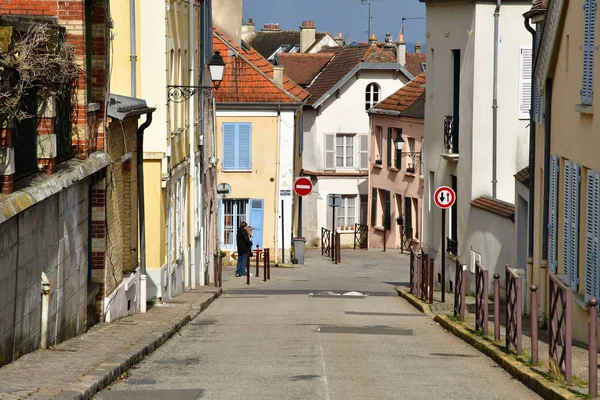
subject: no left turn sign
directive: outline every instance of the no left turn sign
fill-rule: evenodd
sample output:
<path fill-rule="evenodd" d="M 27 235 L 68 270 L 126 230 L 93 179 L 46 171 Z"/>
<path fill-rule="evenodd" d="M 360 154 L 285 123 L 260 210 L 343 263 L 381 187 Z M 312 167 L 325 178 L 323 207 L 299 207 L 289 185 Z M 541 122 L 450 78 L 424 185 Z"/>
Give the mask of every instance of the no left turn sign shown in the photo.
<path fill-rule="evenodd" d="M 455 203 L 456 195 L 453 189 L 449 187 L 445 186 L 440 186 L 434 193 L 434 201 L 437 206 L 442 209 L 446 209 L 451 207 Z"/>

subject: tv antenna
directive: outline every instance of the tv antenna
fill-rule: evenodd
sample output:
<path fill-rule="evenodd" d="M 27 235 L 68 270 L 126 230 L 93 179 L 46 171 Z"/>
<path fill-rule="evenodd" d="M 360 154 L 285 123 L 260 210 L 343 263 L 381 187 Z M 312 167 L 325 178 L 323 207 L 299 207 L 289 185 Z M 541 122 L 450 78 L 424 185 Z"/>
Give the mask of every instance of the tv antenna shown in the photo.
<path fill-rule="evenodd" d="M 375 1 L 373 0 L 360 0 L 361 2 L 361 4 L 365 5 L 365 3 L 368 7 L 368 27 L 367 34 L 368 32 L 367 43 L 371 37 L 371 19 L 375 17 L 371 16 L 371 4 Z"/>
<path fill-rule="evenodd" d="M 412 20 L 423 19 L 427 19 L 424 17 L 402 17 L 401 20 L 401 34 L 403 38 L 404 36 L 404 24 L 406 20 Z"/>

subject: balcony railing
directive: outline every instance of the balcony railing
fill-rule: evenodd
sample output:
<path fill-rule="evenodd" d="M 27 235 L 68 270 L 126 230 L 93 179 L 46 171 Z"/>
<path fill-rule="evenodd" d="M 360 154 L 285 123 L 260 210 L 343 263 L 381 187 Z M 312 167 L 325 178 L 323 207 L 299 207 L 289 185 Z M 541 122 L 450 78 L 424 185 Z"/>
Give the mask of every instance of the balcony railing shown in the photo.
<path fill-rule="evenodd" d="M 407 168 L 406 172 L 411 173 L 415 173 L 415 164 L 413 163 L 409 163 L 407 164 Z"/>
<path fill-rule="evenodd" d="M 457 255 L 457 249 L 458 245 L 457 241 L 450 238 L 447 238 L 447 247 L 446 245 L 447 252 L 453 255 Z"/>
<path fill-rule="evenodd" d="M 458 117 L 446 116 L 444 120 L 444 146 L 447 152 L 452 153 L 458 154 L 459 145 L 458 136 Z"/>

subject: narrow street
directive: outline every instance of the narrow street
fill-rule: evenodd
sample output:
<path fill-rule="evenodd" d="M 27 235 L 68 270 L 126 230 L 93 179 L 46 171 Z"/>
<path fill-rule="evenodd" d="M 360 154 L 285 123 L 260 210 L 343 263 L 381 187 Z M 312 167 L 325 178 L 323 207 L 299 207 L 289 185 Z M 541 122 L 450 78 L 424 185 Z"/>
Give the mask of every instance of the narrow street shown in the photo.
<path fill-rule="evenodd" d="M 245 285 L 245 278 L 234 278 L 234 267 L 225 267 L 224 294 L 172 339 L 130 371 L 128 377 L 97 395 L 97 399 L 406 399 L 528 399 L 539 398 L 488 358 L 441 328 L 396 295 L 393 287 L 408 281 L 408 256 L 399 254 L 396 250 L 383 253 L 379 250 L 363 251 L 342 250 L 342 264 L 335 265 L 315 251 L 308 251 L 305 265 L 294 268 L 275 268 L 271 270 L 272 281 L 264 283 L 262 277 L 253 279 L 249 287 Z M 350 291 L 365 293 L 365 297 L 332 295 Z"/>

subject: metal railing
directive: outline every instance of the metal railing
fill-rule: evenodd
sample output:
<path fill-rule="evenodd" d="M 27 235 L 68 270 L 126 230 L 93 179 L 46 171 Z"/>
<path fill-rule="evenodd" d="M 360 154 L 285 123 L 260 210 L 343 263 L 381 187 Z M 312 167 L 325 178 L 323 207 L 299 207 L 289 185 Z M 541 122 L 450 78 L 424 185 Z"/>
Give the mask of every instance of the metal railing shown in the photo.
<path fill-rule="evenodd" d="M 560 372 L 564 375 L 567 382 L 571 384 L 572 376 L 572 345 L 571 341 L 572 337 L 571 314 L 571 298 L 572 292 L 571 288 L 564 284 L 560 278 L 553 274 L 550 274 L 549 297 L 550 309 L 549 321 L 550 319 L 549 334 L 550 334 L 549 353 L 550 358 Z"/>
<path fill-rule="evenodd" d="M 341 262 L 341 237 L 339 232 L 332 232 L 331 235 L 330 256 L 332 261 L 336 264 L 340 262 Z"/>
<path fill-rule="evenodd" d="M 466 292 L 465 294 L 466 286 L 466 266 L 457 258 L 455 266 L 455 281 L 456 283 L 454 297 L 454 317 L 458 317 L 460 321 L 464 321 L 465 317 L 465 312 L 466 306 L 465 302 Z"/>
<path fill-rule="evenodd" d="M 368 249 L 368 226 L 356 223 L 355 222 L 354 235 L 354 251 L 357 247 L 361 249 Z"/>
<path fill-rule="evenodd" d="M 484 334 L 488 334 L 488 271 L 482 267 L 478 261 L 476 263 L 476 272 L 475 276 L 476 280 L 476 322 L 475 329 L 476 331 L 481 330 Z"/>
<path fill-rule="evenodd" d="M 446 248 L 447 252 L 454 255 L 457 255 L 458 244 L 457 241 L 448 237 L 446 240 L 447 240 L 446 245 L 447 243 Z"/>
<path fill-rule="evenodd" d="M 445 116 L 444 123 L 444 146 L 446 150 L 450 153 L 458 154 L 458 117 L 454 117 L 449 115 Z"/>
<path fill-rule="evenodd" d="M 415 296 L 419 297 L 420 293 L 420 281 L 421 259 L 421 254 L 416 252 L 412 246 L 410 249 L 410 286 L 411 294 L 415 295 Z"/>
<path fill-rule="evenodd" d="M 330 240 L 331 235 L 331 231 L 325 228 L 321 228 L 321 247 L 322 255 L 330 256 L 331 245 Z"/>
<path fill-rule="evenodd" d="M 515 347 L 517 355 L 522 355 L 522 277 L 513 269 L 507 264 L 505 268 L 506 288 L 506 347 L 509 351 L 511 343 Z"/>
<path fill-rule="evenodd" d="M 421 285 L 420 298 L 425 301 L 429 302 L 431 305 L 433 302 L 433 295 L 434 287 L 433 283 L 434 267 L 434 259 L 429 257 L 422 249 L 421 251 L 421 267 L 420 278 L 421 276 L 420 285 Z"/>

